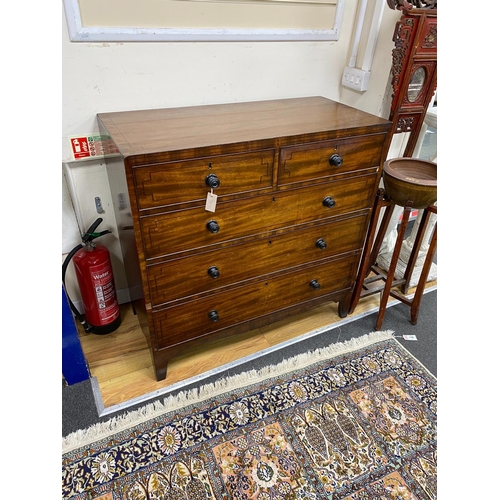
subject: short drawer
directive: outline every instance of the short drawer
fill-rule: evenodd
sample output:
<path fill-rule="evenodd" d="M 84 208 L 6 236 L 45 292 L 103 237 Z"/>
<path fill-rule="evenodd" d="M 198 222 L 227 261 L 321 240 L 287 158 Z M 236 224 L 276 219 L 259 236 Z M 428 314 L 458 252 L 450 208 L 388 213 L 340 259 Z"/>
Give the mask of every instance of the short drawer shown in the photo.
<path fill-rule="evenodd" d="M 216 186 L 213 191 L 222 199 L 227 196 L 255 191 L 270 190 L 272 186 L 272 176 L 274 157 L 274 149 L 237 154 L 216 156 L 137 167 L 133 169 L 134 180 L 138 206 L 140 210 L 173 205 L 193 201 L 199 201 L 205 199 L 212 186 Z"/>
<path fill-rule="evenodd" d="M 245 237 L 293 227 L 299 224 L 322 221 L 372 207 L 376 180 L 376 175 L 368 175 L 329 183 L 304 189 L 287 190 L 271 195 L 266 195 L 219 204 L 215 213 L 205 211 L 204 206 L 162 214 L 141 217 L 140 222 L 145 255 L 147 259 L 155 258 L 182 252 L 189 252 L 202 248 Z"/>
<path fill-rule="evenodd" d="M 160 349 L 172 346 L 253 319 L 348 288 L 353 282 L 359 255 L 352 255 L 343 259 L 273 277 L 269 279 L 232 289 L 222 293 L 210 295 L 201 299 L 153 312 L 153 318 L 156 335 L 156 348 Z"/>
<path fill-rule="evenodd" d="M 280 152 L 280 159 L 278 185 L 287 186 L 291 184 L 318 181 L 338 175 L 366 169 L 372 169 L 376 172 L 380 165 L 382 148 L 387 134 L 374 134 L 374 135 L 354 137 L 287 147 L 283 147 Z"/>
<path fill-rule="evenodd" d="M 152 305 L 156 306 L 198 294 L 211 293 L 216 290 L 245 281 L 251 280 L 267 274 L 274 274 L 282 270 L 304 265 L 309 265 L 313 262 L 331 258 L 339 254 L 351 252 L 361 249 L 368 219 L 368 211 L 366 213 L 320 226 L 294 231 L 268 238 L 263 238 L 240 244 L 148 266 L 147 271 Z"/>

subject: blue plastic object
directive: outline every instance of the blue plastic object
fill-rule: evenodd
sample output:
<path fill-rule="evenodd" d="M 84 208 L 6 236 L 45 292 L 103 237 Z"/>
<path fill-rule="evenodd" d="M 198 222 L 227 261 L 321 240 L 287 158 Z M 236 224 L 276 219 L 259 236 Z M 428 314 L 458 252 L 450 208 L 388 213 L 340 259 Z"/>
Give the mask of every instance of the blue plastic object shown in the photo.
<path fill-rule="evenodd" d="M 90 374 L 86 360 L 79 340 L 78 333 L 68 301 L 64 287 L 62 287 L 62 365 L 63 375 L 69 386 L 85 380 L 90 379 Z"/>

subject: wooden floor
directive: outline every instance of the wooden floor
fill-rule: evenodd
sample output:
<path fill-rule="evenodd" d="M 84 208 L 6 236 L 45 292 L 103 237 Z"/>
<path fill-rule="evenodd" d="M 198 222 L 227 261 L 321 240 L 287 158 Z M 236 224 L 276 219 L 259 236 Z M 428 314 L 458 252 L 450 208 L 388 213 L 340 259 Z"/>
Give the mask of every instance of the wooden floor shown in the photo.
<path fill-rule="evenodd" d="M 139 326 L 137 319 L 130 304 L 121 305 L 122 324 L 115 332 L 105 335 L 86 334 L 81 328 L 79 333 L 82 346 L 92 376 L 97 380 L 104 410 L 115 406 L 126 407 L 128 402 L 196 376 L 298 337 L 318 329 L 344 321 L 337 315 L 337 303 L 331 302 L 273 324 L 230 338 L 209 341 L 195 348 L 187 349 L 169 363 L 165 381 L 157 382 L 147 341 Z M 379 293 L 361 299 L 354 313 L 346 318 L 350 320 L 379 308 Z M 437 286 L 437 281 L 427 282 L 427 288 Z"/>

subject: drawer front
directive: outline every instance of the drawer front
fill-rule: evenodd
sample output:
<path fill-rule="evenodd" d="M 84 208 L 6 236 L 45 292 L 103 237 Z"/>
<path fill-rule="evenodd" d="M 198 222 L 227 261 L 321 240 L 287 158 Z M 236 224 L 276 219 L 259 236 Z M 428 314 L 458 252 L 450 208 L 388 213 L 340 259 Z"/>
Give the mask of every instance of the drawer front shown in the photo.
<path fill-rule="evenodd" d="M 156 336 L 156 348 L 159 349 L 175 345 L 274 312 L 347 288 L 351 285 L 356 269 L 358 255 L 352 255 L 346 258 L 321 265 L 274 277 L 267 280 L 232 289 L 222 293 L 212 295 L 160 311 L 153 312 L 153 317 Z M 319 289 L 312 284 L 319 284 Z"/>
<path fill-rule="evenodd" d="M 324 225 L 279 235 L 269 238 L 254 240 L 246 243 L 207 252 L 148 266 L 148 279 L 152 304 L 156 306 L 172 301 L 198 294 L 206 293 L 244 281 L 255 279 L 260 276 L 303 265 L 360 249 L 363 244 L 363 237 L 368 219 L 368 213 Z"/>
<path fill-rule="evenodd" d="M 274 155 L 274 148 L 250 153 L 216 156 L 197 159 L 137 167 L 133 169 L 138 205 L 140 210 L 172 205 L 193 201 L 204 200 L 213 183 L 220 185 L 213 190 L 222 199 L 227 196 L 254 191 L 271 190 Z"/>
<path fill-rule="evenodd" d="M 140 219 L 144 249 L 146 258 L 153 258 L 185 251 L 189 251 L 243 237 L 265 233 L 274 230 L 294 226 L 298 224 L 340 216 L 353 211 L 371 208 L 373 201 L 372 197 L 377 176 L 369 175 L 326 184 L 306 189 L 291 190 L 218 205 L 216 213 L 211 213 L 200 207 L 158 215 L 145 216 Z"/>
<path fill-rule="evenodd" d="M 356 137 L 281 148 L 278 185 L 284 186 L 313 181 L 323 180 L 336 175 L 349 173 L 359 170 L 371 168 L 376 172 L 381 162 L 382 147 L 386 138 L 385 134 Z"/>

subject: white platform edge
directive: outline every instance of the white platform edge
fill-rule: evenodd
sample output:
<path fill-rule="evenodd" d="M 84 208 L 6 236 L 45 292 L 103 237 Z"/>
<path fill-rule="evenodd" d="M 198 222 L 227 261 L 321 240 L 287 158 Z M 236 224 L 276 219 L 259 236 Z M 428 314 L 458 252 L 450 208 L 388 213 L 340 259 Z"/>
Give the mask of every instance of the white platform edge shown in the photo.
<path fill-rule="evenodd" d="M 104 406 L 98 382 L 96 377 L 91 377 L 91 381 L 96 405 L 99 417 L 108 416 L 134 406 L 144 404 L 151 400 L 171 393 L 209 378 L 210 377 L 246 363 L 294 344 L 313 337 L 361 318 L 369 315 L 377 311 L 379 307 L 376 307 L 357 315 L 345 318 L 337 322 L 325 326 L 258 352 L 244 357 L 193 377 L 184 380 L 163 388 L 132 399 L 122 403 L 106 408 Z M 437 290 L 437 285 L 425 289 L 424 294 L 432 291 Z M 387 304 L 387 308 L 391 307 L 400 303 L 397 299 Z M 413 294 L 407 297 L 410 299 L 415 295 Z"/>

